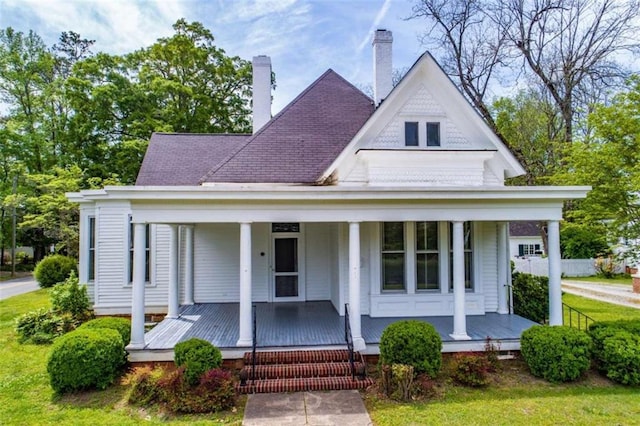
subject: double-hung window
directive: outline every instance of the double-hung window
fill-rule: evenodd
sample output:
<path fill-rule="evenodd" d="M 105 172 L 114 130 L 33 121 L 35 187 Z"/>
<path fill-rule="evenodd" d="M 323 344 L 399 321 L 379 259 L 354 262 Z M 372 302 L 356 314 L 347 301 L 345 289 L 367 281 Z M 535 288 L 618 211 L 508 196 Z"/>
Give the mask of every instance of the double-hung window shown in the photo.
<path fill-rule="evenodd" d="M 465 281 L 465 290 L 473 290 L 473 243 L 472 222 L 464 222 L 463 228 L 464 248 L 464 259 Z M 449 275 L 450 289 L 453 289 L 453 227 L 450 223 L 449 232 L 449 248 L 450 252 L 449 261 L 449 267 L 451 272 Z"/>
<path fill-rule="evenodd" d="M 134 225 L 131 221 L 131 217 L 129 217 L 129 260 L 128 264 L 129 278 L 129 283 L 133 282 L 133 273 L 134 251 Z M 145 282 L 150 282 L 150 224 L 145 225 L 146 230 L 145 249 Z"/>
<path fill-rule="evenodd" d="M 405 231 L 404 222 L 384 222 L 382 226 L 382 291 L 403 291 L 406 289 L 405 270 Z"/>
<path fill-rule="evenodd" d="M 95 261 L 96 239 L 96 221 L 95 217 L 89 217 L 88 220 L 89 230 L 88 253 L 88 275 L 87 279 L 92 282 L 95 278 Z"/>
<path fill-rule="evenodd" d="M 408 147 L 441 147 L 441 130 L 440 122 L 410 121 L 406 121 L 404 124 L 404 144 Z"/>
<path fill-rule="evenodd" d="M 416 290 L 435 290 L 439 289 L 439 241 L 438 222 L 418 222 L 415 224 L 416 234 Z"/>

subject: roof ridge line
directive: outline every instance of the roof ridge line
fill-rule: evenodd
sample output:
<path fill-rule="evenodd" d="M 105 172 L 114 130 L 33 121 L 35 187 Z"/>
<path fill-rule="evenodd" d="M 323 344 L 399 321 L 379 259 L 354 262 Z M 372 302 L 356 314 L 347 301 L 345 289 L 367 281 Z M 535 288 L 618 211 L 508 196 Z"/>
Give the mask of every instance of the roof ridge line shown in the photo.
<path fill-rule="evenodd" d="M 329 68 L 295 98 L 277 114 L 273 117 L 256 133 L 249 138 L 242 147 L 229 156 L 216 167 L 207 172 L 199 181 L 200 184 L 206 182 L 208 178 L 212 177 L 215 173 L 228 163 L 253 141 L 276 122 L 285 113 L 304 97 L 308 92 L 327 76 L 333 73 L 334 74 L 341 78 L 349 84 L 351 84 L 341 76 L 333 70 Z"/>

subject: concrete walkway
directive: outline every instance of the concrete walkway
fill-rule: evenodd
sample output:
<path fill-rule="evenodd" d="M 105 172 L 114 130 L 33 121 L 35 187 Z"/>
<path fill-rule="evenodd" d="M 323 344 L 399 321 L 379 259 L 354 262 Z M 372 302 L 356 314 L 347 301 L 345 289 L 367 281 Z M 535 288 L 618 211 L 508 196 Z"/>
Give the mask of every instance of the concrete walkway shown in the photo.
<path fill-rule="evenodd" d="M 345 425 L 364 426 L 373 425 L 360 395 L 356 390 L 339 391 L 253 394 L 248 396 L 244 414 L 243 426 L 288 426 L 317 425 Z"/>
<path fill-rule="evenodd" d="M 632 285 L 617 284 L 584 282 L 569 280 L 562 280 L 562 290 L 567 293 L 614 304 L 640 309 L 640 294 L 632 292 Z"/>
<path fill-rule="evenodd" d="M 32 276 L 31 276 L 2 281 L 0 281 L 0 300 L 6 299 L 10 297 L 34 291 L 39 289 L 38 284 Z"/>

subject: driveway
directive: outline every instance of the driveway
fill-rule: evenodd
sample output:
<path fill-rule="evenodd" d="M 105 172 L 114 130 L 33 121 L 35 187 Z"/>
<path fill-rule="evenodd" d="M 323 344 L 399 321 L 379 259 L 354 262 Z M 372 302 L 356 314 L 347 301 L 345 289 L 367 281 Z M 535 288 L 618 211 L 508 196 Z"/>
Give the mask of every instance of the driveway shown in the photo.
<path fill-rule="evenodd" d="M 0 282 L 0 300 L 2 300 L 18 295 L 34 291 L 40 288 L 35 280 L 32 276 L 29 276 Z"/>
<path fill-rule="evenodd" d="M 629 307 L 640 309 L 640 294 L 632 292 L 632 285 L 614 284 L 600 283 L 582 282 L 562 279 L 562 289 L 564 292 L 592 299 Z"/>

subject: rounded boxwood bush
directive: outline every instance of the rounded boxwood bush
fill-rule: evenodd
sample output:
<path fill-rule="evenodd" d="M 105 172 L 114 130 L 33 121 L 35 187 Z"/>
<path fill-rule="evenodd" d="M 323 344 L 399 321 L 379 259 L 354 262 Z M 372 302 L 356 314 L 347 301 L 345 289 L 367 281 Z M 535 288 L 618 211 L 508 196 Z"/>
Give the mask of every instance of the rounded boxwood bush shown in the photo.
<path fill-rule="evenodd" d="M 627 385 L 631 385 L 635 386 L 640 385 L 640 336 L 624 330 L 616 330 L 612 335 L 604 339 L 599 361 L 602 369 L 606 372 L 607 377 L 614 381 Z"/>
<path fill-rule="evenodd" d="M 73 258 L 61 255 L 50 255 L 41 260 L 36 266 L 34 270 L 34 275 L 40 287 L 45 288 L 51 287 L 58 283 L 65 281 L 68 278 L 72 271 L 77 274 L 77 261 Z"/>
<path fill-rule="evenodd" d="M 81 325 L 78 329 L 101 329 L 105 328 L 117 331 L 121 335 L 124 345 L 126 345 L 130 342 L 131 324 L 128 319 L 119 317 L 101 317 L 89 321 Z"/>
<path fill-rule="evenodd" d="M 564 326 L 534 326 L 522 333 L 521 340 L 521 352 L 531 371 L 534 376 L 541 377 L 553 383 L 572 381 L 578 379 L 590 366 L 592 341 L 586 333 L 577 329 Z"/>
<path fill-rule="evenodd" d="M 117 331 L 106 329 L 98 329 L 94 330 L 84 329 L 71 332 L 58 338 L 54 343 L 47 362 L 47 370 L 52 388 L 58 393 L 64 393 L 91 388 L 104 389 L 112 383 L 119 374 L 125 362 L 124 347 L 121 337 Z"/>
<path fill-rule="evenodd" d="M 389 325 L 383 332 L 380 341 L 380 362 L 384 365 L 401 364 L 413 366 L 416 374 L 425 373 L 431 377 L 435 377 L 440 369 L 442 362 L 442 357 L 441 353 L 442 343 L 440 336 L 432 325 L 422 321 L 414 320 L 404 320 Z"/>
<path fill-rule="evenodd" d="M 175 364 L 179 367 L 185 366 L 185 378 L 190 385 L 194 386 L 198 384 L 202 375 L 208 371 L 219 367 L 222 363 L 222 356 L 220 350 L 209 342 L 198 338 L 193 338 L 176 344 L 174 349 L 175 359 Z"/>

